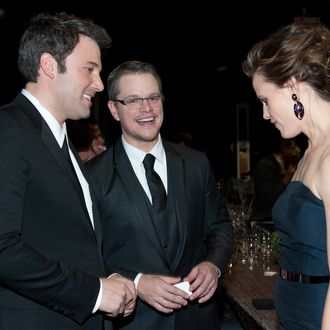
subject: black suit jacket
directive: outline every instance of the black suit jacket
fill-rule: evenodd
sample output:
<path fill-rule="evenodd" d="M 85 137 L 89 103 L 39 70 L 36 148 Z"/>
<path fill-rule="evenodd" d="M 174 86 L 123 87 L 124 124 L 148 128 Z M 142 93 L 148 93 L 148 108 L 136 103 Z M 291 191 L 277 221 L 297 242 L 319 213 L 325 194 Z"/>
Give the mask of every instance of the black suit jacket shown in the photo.
<path fill-rule="evenodd" d="M 93 330 L 102 328 L 103 317 L 98 313 L 91 315 L 100 288 L 99 277 L 105 273 L 101 253 L 101 234 L 99 216 L 94 208 L 95 231 L 93 228 L 78 184 L 52 132 L 37 110 L 26 97 L 20 93 L 12 103 L 0 108 L 0 266 L 0 329 L 48 329 L 88 329 Z"/>
<path fill-rule="evenodd" d="M 232 253 L 233 231 L 225 206 L 218 189 L 207 158 L 203 153 L 186 147 L 163 141 L 167 160 L 168 192 L 174 194 L 178 225 L 179 238 L 177 242 L 177 256 L 171 260 L 167 259 L 157 235 L 147 203 L 146 195 L 136 176 L 120 139 L 115 145 L 107 151 L 87 164 L 95 190 L 101 213 L 104 231 L 104 257 L 109 272 L 116 271 L 132 279 L 140 272 L 145 273 L 165 274 L 186 276 L 196 264 L 204 260 L 210 260 L 224 272 Z M 202 306 L 191 302 L 188 307 L 168 315 L 160 313 L 141 301 L 137 302 L 136 313 L 116 324 L 119 328 L 132 329 L 155 329 L 159 330 L 184 329 L 200 329 L 201 325 L 206 329 L 219 329 L 219 322 L 216 303 L 213 299 Z"/>

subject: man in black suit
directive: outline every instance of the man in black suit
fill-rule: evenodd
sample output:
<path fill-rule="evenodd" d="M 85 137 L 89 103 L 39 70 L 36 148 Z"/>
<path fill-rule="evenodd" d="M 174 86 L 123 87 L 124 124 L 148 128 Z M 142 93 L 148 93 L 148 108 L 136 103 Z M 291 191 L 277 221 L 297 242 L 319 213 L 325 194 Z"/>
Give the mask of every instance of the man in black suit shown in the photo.
<path fill-rule="evenodd" d="M 254 184 L 254 197 L 252 205 L 252 215 L 251 220 L 258 223 L 262 226 L 271 231 L 275 231 L 272 218 L 272 208 L 277 199 L 283 192 L 287 185 L 291 180 L 301 156 L 301 149 L 296 143 L 294 139 L 282 139 L 277 141 L 274 152 L 259 160 L 252 171 L 252 176 Z"/>
<path fill-rule="evenodd" d="M 63 13 L 54 15 L 38 14 L 31 22 L 20 41 L 18 64 L 26 84 L 21 93 L 9 104 L 0 108 L 0 292 L 0 330 L 8 330 L 67 330 L 84 329 L 92 330 L 103 329 L 103 318 L 101 310 L 111 317 L 120 314 L 124 316 L 131 314 L 135 304 L 135 288 L 133 281 L 117 276 L 106 278 L 101 252 L 102 235 L 98 210 L 93 206 L 94 196 L 87 182 L 83 166 L 66 135 L 66 119 L 76 119 L 90 116 L 91 98 L 105 87 L 100 79 L 101 61 L 100 50 L 110 45 L 110 38 L 104 29 L 87 20 Z M 61 149 L 63 143 L 69 145 L 68 159 Z"/>
<path fill-rule="evenodd" d="M 138 300 L 135 312 L 127 318 L 115 321 L 115 328 L 126 329 L 167 330 L 220 329 L 219 317 L 215 300 L 215 295 L 220 275 L 224 273 L 232 253 L 233 231 L 224 202 L 217 187 L 216 181 L 205 154 L 187 147 L 163 140 L 159 133 L 163 119 L 163 99 L 161 81 L 154 67 L 150 64 L 137 61 L 128 61 L 114 69 L 108 78 L 109 101 L 108 106 L 114 119 L 120 122 L 122 130 L 122 136 L 114 146 L 87 164 L 95 190 L 104 228 L 104 255 L 106 267 L 134 280 L 137 286 Z M 143 159 L 149 153 L 156 157 L 154 168 L 160 177 L 166 190 L 165 209 L 158 213 L 146 178 Z M 180 282 L 188 282 L 187 291 L 174 286 Z"/>

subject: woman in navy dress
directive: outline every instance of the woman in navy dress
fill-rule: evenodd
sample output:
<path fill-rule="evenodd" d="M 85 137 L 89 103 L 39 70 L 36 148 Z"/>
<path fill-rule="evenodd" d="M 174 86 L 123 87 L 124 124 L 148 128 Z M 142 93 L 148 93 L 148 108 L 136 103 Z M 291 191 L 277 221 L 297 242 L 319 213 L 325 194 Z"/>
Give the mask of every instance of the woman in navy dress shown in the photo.
<path fill-rule="evenodd" d="M 302 24 L 294 23 L 280 29 L 265 39 L 253 46 L 243 64 L 243 70 L 252 80 L 253 87 L 258 98 L 263 103 L 263 118 L 274 124 L 284 139 L 292 138 L 302 133 L 308 137 L 308 145 L 292 179 L 273 207 L 272 217 L 280 238 L 280 271 L 276 282 L 275 295 L 275 306 L 282 329 L 330 329 L 329 262 L 329 251 L 327 241 L 330 237 L 330 32 L 323 24 Z"/>

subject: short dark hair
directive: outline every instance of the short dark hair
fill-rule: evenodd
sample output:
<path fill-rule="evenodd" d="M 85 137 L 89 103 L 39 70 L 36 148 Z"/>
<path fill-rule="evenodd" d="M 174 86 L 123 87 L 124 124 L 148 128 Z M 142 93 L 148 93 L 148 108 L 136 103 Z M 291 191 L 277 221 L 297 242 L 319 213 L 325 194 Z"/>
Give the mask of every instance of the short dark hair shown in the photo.
<path fill-rule="evenodd" d="M 157 81 L 160 93 L 162 94 L 162 84 L 160 76 L 158 74 L 156 68 L 152 64 L 144 62 L 138 61 L 126 61 L 115 68 L 109 75 L 107 81 L 108 91 L 108 95 L 110 100 L 116 99 L 119 92 L 118 83 L 121 77 L 125 75 L 132 74 L 151 74 Z"/>
<path fill-rule="evenodd" d="M 79 18 L 76 16 L 63 12 L 52 15 L 45 13 L 40 13 L 31 18 L 29 26 L 25 31 L 20 41 L 18 56 L 18 67 L 26 83 L 27 82 L 36 82 L 40 63 L 40 58 L 43 53 L 50 53 L 57 62 L 61 73 L 66 72 L 65 60 L 72 52 L 79 41 L 80 35 L 86 36 L 95 41 L 102 50 L 110 47 L 111 43 L 111 39 L 105 29 L 97 25 L 87 18 Z"/>

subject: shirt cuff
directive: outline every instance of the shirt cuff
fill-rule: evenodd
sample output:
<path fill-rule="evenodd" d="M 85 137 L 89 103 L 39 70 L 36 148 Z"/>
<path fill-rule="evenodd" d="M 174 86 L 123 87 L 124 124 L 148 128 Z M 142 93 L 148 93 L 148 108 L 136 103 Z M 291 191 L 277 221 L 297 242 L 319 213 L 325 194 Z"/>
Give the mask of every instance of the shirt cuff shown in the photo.
<path fill-rule="evenodd" d="M 102 297 L 102 290 L 103 288 L 101 278 L 100 280 L 100 288 L 96 302 L 93 310 L 92 313 L 95 313 L 99 308 L 101 303 Z"/>
<path fill-rule="evenodd" d="M 103 287 L 101 279 L 100 280 L 100 288 L 98 296 L 93 310 L 92 313 L 95 313 L 99 308 L 101 303 L 102 297 L 102 291 Z M 114 273 L 107 277 L 110 278 L 111 278 L 111 277 L 116 275 L 120 276 L 120 274 L 116 273 Z"/>
<path fill-rule="evenodd" d="M 143 273 L 139 273 L 135 278 L 134 281 L 135 287 L 137 290 L 137 286 L 140 279 L 142 277 Z"/>

